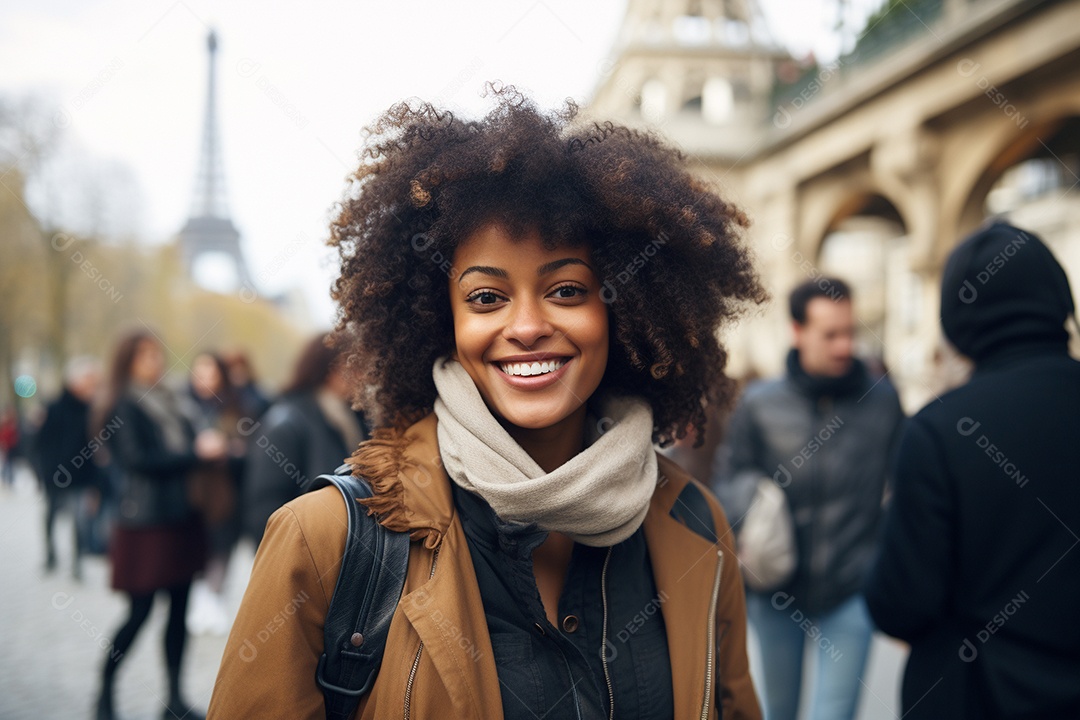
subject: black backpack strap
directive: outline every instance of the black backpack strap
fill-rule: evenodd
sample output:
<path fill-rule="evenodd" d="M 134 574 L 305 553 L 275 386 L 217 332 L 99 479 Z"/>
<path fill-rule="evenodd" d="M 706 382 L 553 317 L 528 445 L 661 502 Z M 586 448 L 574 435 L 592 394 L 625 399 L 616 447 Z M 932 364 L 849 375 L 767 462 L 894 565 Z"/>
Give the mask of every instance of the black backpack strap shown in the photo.
<path fill-rule="evenodd" d="M 409 534 L 390 531 L 367 515 L 367 508 L 356 501 L 373 495 L 365 479 L 352 476 L 349 465 L 343 465 L 332 475 L 319 475 L 312 484 L 312 490 L 332 484 L 341 492 L 348 510 L 348 534 L 338 578 L 324 624 L 324 650 L 317 667 L 316 680 L 324 694 L 327 720 L 348 720 L 355 711 L 362 696 L 371 690 L 380 666 L 391 622 L 403 589 L 408 560 Z"/>
<path fill-rule="evenodd" d="M 689 482 L 679 494 L 670 512 L 671 516 L 708 541 L 715 544 L 717 540 L 716 531 L 711 509 L 705 494 L 695 483 Z"/>

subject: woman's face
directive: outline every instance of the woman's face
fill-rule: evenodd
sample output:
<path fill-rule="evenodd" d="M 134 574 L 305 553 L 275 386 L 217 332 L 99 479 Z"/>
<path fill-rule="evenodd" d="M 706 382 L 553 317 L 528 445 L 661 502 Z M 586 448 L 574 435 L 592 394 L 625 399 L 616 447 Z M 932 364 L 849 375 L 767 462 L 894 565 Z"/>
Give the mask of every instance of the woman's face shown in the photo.
<path fill-rule="evenodd" d="M 493 414 L 518 428 L 537 429 L 552 427 L 579 411 L 597 388 L 605 372 L 608 355 L 608 311 L 600 296 L 600 286 L 587 247 L 561 246 L 548 251 L 535 230 L 515 239 L 500 225 L 488 224 L 475 231 L 459 245 L 454 255 L 449 286 L 456 345 L 455 357 L 469 374 Z"/>
<path fill-rule="evenodd" d="M 145 385 L 154 385 L 160 380 L 164 372 L 165 363 L 164 352 L 158 343 L 152 339 L 143 339 L 138 342 L 132 362 L 131 373 L 131 378 Z"/>
<path fill-rule="evenodd" d="M 218 365 L 214 358 L 206 354 L 201 354 L 196 357 L 192 365 L 191 380 L 193 387 L 200 397 L 206 398 L 215 397 L 222 387 L 223 379 Z"/>

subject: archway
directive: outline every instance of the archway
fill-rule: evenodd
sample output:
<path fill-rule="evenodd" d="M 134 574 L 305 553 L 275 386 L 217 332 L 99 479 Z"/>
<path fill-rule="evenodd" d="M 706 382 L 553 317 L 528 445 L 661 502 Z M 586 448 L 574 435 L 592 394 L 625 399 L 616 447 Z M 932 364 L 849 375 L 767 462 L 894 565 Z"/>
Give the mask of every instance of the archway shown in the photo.
<path fill-rule="evenodd" d="M 818 267 L 823 274 L 840 277 L 851 285 L 858 322 L 856 334 L 858 354 L 868 360 L 877 372 L 887 372 L 903 395 L 917 395 L 915 388 L 925 374 L 932 349 L 922 347 L 919 324 L 924 312 L 925 289 L 922 277 L 911 268 L 908 226 L 898 208 L 884 196 L 873 192 L 851 197 L 839 206 L 819 246 Z"/>
<path fill-rule="evenodd" d="M 983 197 L 983 217 L 1000 217 L 1041 237 L 1051 249 L 1065 268 L 1074 290 L 1080 286 L 1080 116 L 1074 115 L 1054 122 L 1054 131 L 1039 138 L 1029 153 L 1009 152 L 1010 148 L 997 159 L 995 178 Z"/>

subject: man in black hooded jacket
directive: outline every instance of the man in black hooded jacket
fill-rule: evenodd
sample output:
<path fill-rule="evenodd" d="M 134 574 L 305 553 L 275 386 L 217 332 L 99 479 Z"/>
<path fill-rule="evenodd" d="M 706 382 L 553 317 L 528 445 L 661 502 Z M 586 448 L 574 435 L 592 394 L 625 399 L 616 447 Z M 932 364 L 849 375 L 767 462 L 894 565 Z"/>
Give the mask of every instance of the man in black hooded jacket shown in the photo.
<path fill-rule="evenodd" d="M 887 517 L 880 555 L 865 591 L 871 615 L 882 630 L 912 644 L 901 692 L 904 718 L 1080 718 L 1080 548 L 1080 484 L 1074 450 L 1080 434 L 1080 364 L 1068 357 L 1066 319 L 1076 311 L 1066 275 L 1045 245 L 1032 234 L 999 222 L 984 227 L 957 247 L 944 268 L 940 313 L 945 336 L 976 365 L 971 381 L 930 404 L 909 422 L 898 455 L 893 499 Z"/>

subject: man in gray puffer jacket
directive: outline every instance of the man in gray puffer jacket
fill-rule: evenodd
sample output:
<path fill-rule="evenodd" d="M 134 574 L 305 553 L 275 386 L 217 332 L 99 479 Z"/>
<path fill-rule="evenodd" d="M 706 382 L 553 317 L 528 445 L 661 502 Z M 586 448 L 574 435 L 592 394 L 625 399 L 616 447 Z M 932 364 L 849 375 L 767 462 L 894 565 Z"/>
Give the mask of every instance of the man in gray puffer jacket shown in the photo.
<path fill-rule="evenodd" d="M 793 516 L 797 563 L 792 577 L 778 586 L 768 587 L 749 592 L 747 613 L 759 639 L 764 670 L 761 681 L 768 720 L 794 720 L 798 710 L 806 642 L 815 649 L 817 680 L 810 704 L 812 720 L 845 720 L 854 716 L 873 627 L 860 591 L 875 554 L 887 474 L 904 418 L 896 391 L 886 377 L 873 377 L 853 353 L 855 323 L 849 286 L 837 279 L 818 278 L 796 287 L 789 298 L 795 338 L 783 378 L 750 384 L 733 415 L 724 444 L 717 456 L 713 484 L 738 535 L 739 522 L 754 501 L 758 478 L 769 478 L 782 488 Z"/>

